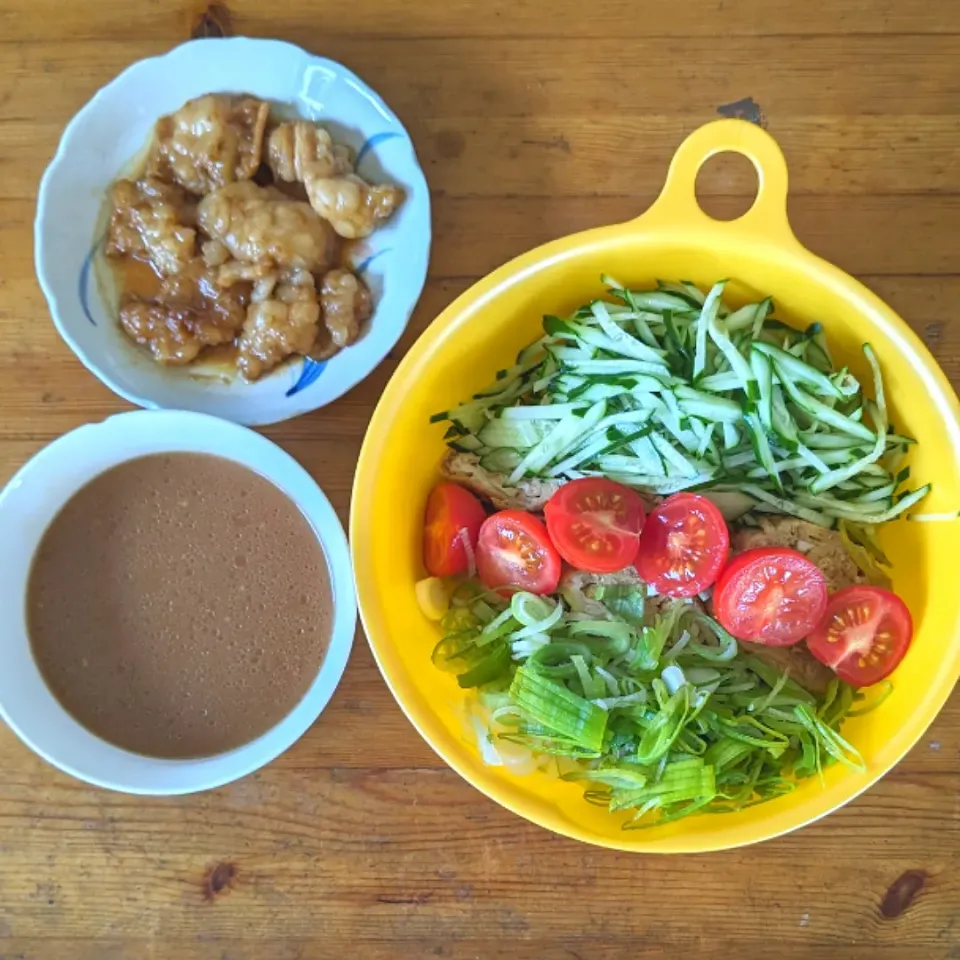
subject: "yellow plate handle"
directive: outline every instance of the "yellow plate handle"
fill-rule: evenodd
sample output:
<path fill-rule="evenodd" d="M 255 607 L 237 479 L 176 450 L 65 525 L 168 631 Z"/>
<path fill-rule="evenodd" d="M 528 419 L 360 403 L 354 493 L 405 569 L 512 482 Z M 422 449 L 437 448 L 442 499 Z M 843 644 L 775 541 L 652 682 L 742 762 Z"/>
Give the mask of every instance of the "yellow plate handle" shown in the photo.
<path fill-rule="evenodd" d="M 662 228 L 680 227 L 686 230 L 698 226 L 721 231 L 727 234 L 751 235 L 782 244 L 798 244 L 789 224 L 786 207 L 788 176 L 785 159 L 775 139 L 755 124 L 737 119 L 724 119 L 709 123 L 697 129 L 683 141 L 671 161 L 664 186 L 657 200 L 635 223 Z M 696 179 L 701 166 L 713 156 L 723 152 L 736 152 L 746 157 L 754 164 L 759 184 L 756 199 L 748 211 L 734 221 L 719 221 L 707 215 L 698 204 L 695 191 Z"/>

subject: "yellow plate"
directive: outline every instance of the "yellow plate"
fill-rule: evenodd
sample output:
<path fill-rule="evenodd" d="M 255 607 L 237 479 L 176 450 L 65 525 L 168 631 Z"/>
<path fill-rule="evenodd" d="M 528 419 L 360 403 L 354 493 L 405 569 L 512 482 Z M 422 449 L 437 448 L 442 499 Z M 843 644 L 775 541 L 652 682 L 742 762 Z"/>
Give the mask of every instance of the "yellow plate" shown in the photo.
<path fill-rule="evenodd" d="M 803 248 L 790 229 L 786 213 L 787 169 L 779 148 L 768 134 L 744 121 L 722 120 L 697 129 L 677 150 L 658 201 L 639 219 L 566 237 L 525 254 L 481 280 L 446 309 L 414 345 L 391 380 L 370 423 L 359 461 L 352 498 L 351 539 L 361 614 L 373 652 L 394 695 L 414 725 L 444 760 L 476 787 L 512 811 L 558 833 L 603 846 L 646 852 L 699 852 L 752 843 L 795 829 L 836 809 L 875 782 L 917 742 L 947 698 L 960 672 L 960 592 L 957 588 L 957 544 L 960 522 L 929 523 L 895 522 L 884 527 L 882 542 L 895 564 L 894 587 L 908 604 L 917 625 L 912 648 L 894 676 L 895 692 L 878 710 L 845 726 L 844 732 L 863 754 L 869 772 L 859 775 L 837 765 L 800 785 L 793 794 L 734 814 L 699 816 L 657 829 L 624 832 L 621 819 L 583 801 L 581 787 L 539 772 L 521 777 L 484 764 L 465 723 L 466 698 L 451 675 L 437 671 L 429 659 L 439 631 L 418 610 L 413 585 L 423 574 L 420 557 L 423 508 L 444 451 L 444 425 L 429 425 L 429 415 L 456 404 L 489 382 L 496 370 L 510 365 L 519 349 L 540 335 L 542 314 L 565 314 L 602 292 L 602 271 L 629 286 L 651 285 L 656 278 L 692 280 L 704 289 L 720 278 L 732 278 L 727 291 L 733 302 L 774 296 L 778 315 L 799 325 L 822 320 L 835 355 L 862 378 L 867 377 L 860 346 L 871 341 L 883 367 L 893 424 L 918 440 L 910 459 L 911 483 L 933 482 L 933 492 L 920 507 L 926 513 L 960 508 L 960 407 L 950 385 L 924 346 L 896 314 L 861 284 Z M 710 156 L 723 151 L 739 152 L 753 161 L 760 183 L 753 208 L 734 222 L 713 221 L 698 207 L 694 190 L 697 171 Z"/>

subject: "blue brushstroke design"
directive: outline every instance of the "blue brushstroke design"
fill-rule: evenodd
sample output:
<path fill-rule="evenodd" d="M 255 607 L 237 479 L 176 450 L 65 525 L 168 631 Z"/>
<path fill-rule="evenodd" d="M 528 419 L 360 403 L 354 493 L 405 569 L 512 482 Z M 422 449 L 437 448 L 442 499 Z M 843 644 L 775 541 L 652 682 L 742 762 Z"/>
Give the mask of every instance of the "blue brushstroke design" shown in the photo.
<path fill-rule="evenodd" d="M 394 131 L 385 131 L 373 135 L 364 143 L 357 155 L 355 166 L 358 168 L 367 154 L 377 146 L 390 140 L 402 137 L 401 133 Z"/>
<path fill-rule="evenodd" d="M 373 262 L 383 255 L 389 252 L 393 248 L 385 248 L 374 253 L 367 257 L 354 267 L 354 273 L 362 277 Z"/>
<path fill-rule="evenodd" d="M 89 253 L 85 259 L 80 270 L 78 281 L 78 297 L 83 311 L 87 319 L 91 325 L 96 326 L 96 322 L 92 315 L 88 301 L 89 283 L 93 260 L 103 240 L 98 240 L 92 247 Z"/>
<path fill-rule="evenodd" d="M 298 379 L 285 393 L 286 398 L 292 397 L 313 384 L 320 376 L 327 364 L 328 360 L 318 361 L 305 357 Z M 378 251 L 367 257 L 357 265 L 353 267 L 354 273 L 362 277 L 372 263 L 377 259 L 392 249 L 388 247 Z"/>
<path fill-rule="evenodd" d="M 306 357 L 304 359 L 299 377 L 295 383 L 285 393 L 285 397 L 291 397 L 305 389 L 314 383 L 319 377 L 325 368 L 328 361 L 324 360 L 320 361 L 313 360 L 312 358 Z"/>

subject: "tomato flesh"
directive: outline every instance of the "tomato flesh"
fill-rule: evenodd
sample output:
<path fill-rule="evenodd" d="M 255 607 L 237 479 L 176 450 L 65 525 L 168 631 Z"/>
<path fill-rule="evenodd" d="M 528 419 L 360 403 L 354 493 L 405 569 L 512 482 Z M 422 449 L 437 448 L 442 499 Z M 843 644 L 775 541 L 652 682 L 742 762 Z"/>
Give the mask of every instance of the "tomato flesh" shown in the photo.
<path fill-rule="evenodd" d="M 550 540 L 546 526 L 536 517 L 523 511 L 507 510 L 491 515 L 483 524 L 480 530 L 476 560 L 480 579 L 488 588 L 508 593 L 511 588 L 539 594 L 553 593 L 558 586 L 562 564 L 560 555 Z"/>
<path fill-rule="evenodd" d="M 913 633 L 912 619 L 908 609 L 901 599 L 886 589 L 865 585 L 854 585 L 836 592 L 829 600 L 826 611 L 819 625 L 807 639 L 807 645 L 813 656 L 834 670 L 841 679 L 854 686 L 868 686 L 886 678 L 901 662 L 911 642 Z"/>
<path fill-rule="evenodd" d="M 635 564 L 642 579 L 653 586 L 660 594 L 677 598 L 694 597 L 714 584 L 726 561 L 729 550 L 729 533 L 724 519 L 718 508 L 707 498 L 691 493 L 679 493 L 665 499 L 648 517 L 641 533 Z"/>
<path fill-rule="evenodd" d="M 474 495 L 464 488 L 452 483 L 441 483 L 434 487 L 429 496 L 426 509 L 423 544 L 423 558 L 425 567 L 432 576 L 443 577 L 470 575 L 474 572 L 474 556 L 481 527 L 487 515 L 481 503 Z"/>
<path fill-rule="evenodd" d="M 827 605 L 827 590 L 825 578 L 819 568 L 798 551 L 785 548 L 756 548 L 738 555 L 726 567 L 716 585 L 713 598 L 715 615 L 723 627 L 738 639 L 773 646 L 784 646 L 799 642 L 815 628 L 822 618 Z"/>
<path fill-rule="evenodd" d="M 623 569 L 632 563 L 637 551 L 645 514 L 642 500 L 636 492 L 625 486 L 605 478 L 589 477 L 565 483 L 547 503 L 544 509 L 547 530 L 553 543 L 562 558 L 579 570 L 595 573 L 612 573 Z"/>

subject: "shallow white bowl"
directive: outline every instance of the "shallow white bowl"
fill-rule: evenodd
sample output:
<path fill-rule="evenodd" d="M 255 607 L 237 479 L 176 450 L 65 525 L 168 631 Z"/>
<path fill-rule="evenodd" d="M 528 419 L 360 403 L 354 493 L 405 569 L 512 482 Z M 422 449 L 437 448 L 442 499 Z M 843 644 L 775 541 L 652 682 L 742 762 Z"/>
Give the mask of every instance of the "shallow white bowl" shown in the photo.
<path fill-rule="evenodd" d="M 253 426 L 289 419 L 332 402 L 369 374 L 398 341 L 422 291 L 428 264 L 431 234 L 429 191 L 411 141 L 400 121 L 373 90 L 345 67 L 280 41 L 244 38 L 193 40 L 162 56 L 135 63 L 95 95 L 68 124 L 56 154 L 41 181 L 35 225 L 35 268 L 57 329 L 85 366 L 117 394 L 142 407 L 194 410 Z M 352 247 L 351 262 L 372 289 L 376 310 L 360 340 L 328 361 L 298 360 L 254 384 L 201 375 L 189 368 L 163 368 L 130 341 L 118 327 L 116 296 L 99 281 L 106 190 L 114 179 L 129 172 L 151 136 L 156 119 L 207 92 L 243 92 L 288 106 L 301 117 L 325 122 L 338 140 L 355 148 L 359 172 L 372 181 L 402 185 L 407 198 L 396 214 L 367 240 Z"/>
<path fill-rule="evenodd" d="M 346 667 L 356 626 L 357 610 L 347 542 L 342 525 L 322 490 L 295 460 L 270 441 L 245 428 L 209 416 L 177 411 L 123 413 L 67 433 L 36 454 L 14 477 L 0 495 L 0 528 L 5 532 L 0 547 L 0 715 L 31 749 L 61 770 L 94 785 L 135 794 L 168 795 L 211 789 L 249 774 L 284 752 L 313 724 L 330 699 Z M 281 722 L 257 739 L 233 751 L 208 758 L 185 760 L 155 759 L 131 753 L 103 741 L 77 722 L 59 703 L 45 684 L 33 657 L 27 631 L 25 595 L 32 558 L 46 528 L 68 500 L 95 476 L 118 464 L 137 457 L 164 452 L 212 453 L 244 465 L 275 484 L 298 506 L 316 532 L 327 558 L 334 600 L 334 614 L 329 648 L 316 678 L 300 702 Z"/>

